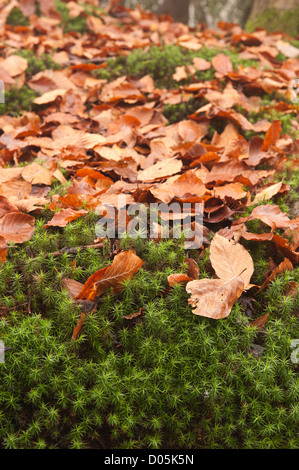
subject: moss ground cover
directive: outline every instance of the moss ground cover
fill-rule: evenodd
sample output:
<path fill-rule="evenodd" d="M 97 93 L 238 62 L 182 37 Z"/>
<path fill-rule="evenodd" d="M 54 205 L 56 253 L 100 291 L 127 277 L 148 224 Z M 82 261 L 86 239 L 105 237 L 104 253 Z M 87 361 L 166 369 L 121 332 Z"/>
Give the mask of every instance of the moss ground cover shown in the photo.
<path fill-rule="evenodd" d="M 291 299 L 283 295 L 288 283 L 299 279 L 299 269 L 283 275 L 273 282 L 267 293 L 259 296 L 253 308 L 255 316 L 270 312 L 272 316 L 264 330 L 249 326 L 247 306 L 237 303 L 228 319 L 217 322 L 196 317 L 186 306 L 186 292 L 182 286 L 177 286 L 165 296 L 168 274 L 185 270 L 185 253 L 180 240 L 166 240 L 158 245 L 153 241 L 123 239 L 122 248 L 133 246 L 146 263 L 144 267 L 116 298 L 108 294 L 103 297 L 97 309 L 88 316 L 82 335 L 74 342 L 68 340 L 80 314 L 63 288 L 61 279 L 72 274 L 74 279 L 80 280 L 110 262 L 111 248 L 108 243 L 102 253 L 92 249 L 79 251 L 77 256 L 64 254 L 57 258 L 51 257 L 51 252 L 63 247 L 90 243 L 94 218 L 93 214 L 71 224 L 61 233 L 45 234 L 42 227 L 46 219 L 38 221 L 34 238 L 16 250 L 1 268 L 1 337 L 12 350 L 7 351 L 5 363 L 1 365 L 1 445 L 5 448 L 63 448 L 106 447 L 139 448 L 184 447 L 231 448 L 265 448 L 298 447 L 297 425 L 298 415 L 298 379 L 290 360 L 292 339 L 298 334 L 298 297 Z M 252 251 L 256 268 L 254 281 L 261 282 L 267 266 L 265 262 L 267 246 L 261 245 Z M 198 259 L 201 276 L 209 276 L 208 259 Z M 125 316 L 144 307 L 144 316 L 138 320 L 126 320 Z M 264 348 L 262 357 L 255 357 L 255 344 Z"/>

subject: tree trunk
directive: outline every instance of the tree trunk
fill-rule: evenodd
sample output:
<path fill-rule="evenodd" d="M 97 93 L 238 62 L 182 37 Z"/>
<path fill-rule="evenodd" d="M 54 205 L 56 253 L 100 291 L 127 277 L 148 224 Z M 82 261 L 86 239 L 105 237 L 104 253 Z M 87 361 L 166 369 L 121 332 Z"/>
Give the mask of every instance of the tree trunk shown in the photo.
<path fill-rule="evenodd" d="M 189 18 L 189 0 L 164 0 L 164 1 L 162 5 L 159 10 L 160 15 L 161 14 L 169 14 L 172 16 L 175 21 L 180 22 L 187 24 L 188 24 Z"/>
<path fill-rule="evenodd" d="M 298 4 L 298 0 L 254 0 L 253 5 L 250 16 L 250 20 L 256 18 L 259 14 L 268 9 L 276 8 L 279 12 L 280 11 L 290 10 L 295 9 Z"/>

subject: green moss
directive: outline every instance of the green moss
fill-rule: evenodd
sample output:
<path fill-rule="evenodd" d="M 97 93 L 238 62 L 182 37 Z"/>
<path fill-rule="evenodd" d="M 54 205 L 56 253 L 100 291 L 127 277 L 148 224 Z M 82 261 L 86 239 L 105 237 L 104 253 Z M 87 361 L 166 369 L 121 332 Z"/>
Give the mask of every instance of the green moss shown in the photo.
<path fill-rule="evenodd" d="M 9 14 L 6 20 L 6 24 L 14 26 L 29 26 L 30 24 L 29 19 L 25 16 L 24 15 L 19 8 L 15 7 L 14 7 Z"/>
<path fill-rule="evenodd" d="M 166 104 L 164 108 L 163 114 L 168 120 L 170 125 L 172 124 L 188 118 L 188 116 L 192 114 L 203 105 L 202 101 L 191 97 L 188 101 L 175 105 Z"/>
<path fill-rule="evenodd" d="M 74 18 L 70 17 L 68 8 L 65 3 L 59 0 L 54 0 L 55 9 L 58 11 L 61 16 L 61 26 L 63 27 L 64 33 L 75 32 L 82 34 L 89 32 L 89 28 L 87 26 L 86 15 L 80 15 Z"/>
<path fill-rule="evenodd" d="M 146 50 L 140 49 L 135 49 L 126 56 L 122 56 L 115 59 L 108 59 L 106 69 L 99 69 L 93 73 L 96 77 L 110 81 L 120 76 L 125 75 L 140 78 L 147 74 L 151 75 L 155 82 L 156 88 L 175 88 L 193 81 L 210 81 L 214 79 L 215 75 L 215 71 L 212 66 L 209 70 L 203 71 L 196 71 L 195 76 L 190 75 L 187 79 L 178 82 L 172 78 L 177 66 L 192 65 L 194 57 L 198 57 L 210 61 L 218 54 L 222 53 L 230 57 L 235 70 L 239 65 L 248 66 L 253 65 L 258 66 L 259 62 L 239 59 L 239 54 L 235 51 L 204 47 L 197 51 L 187 51 L 183 48 L 175 45 L 168 45 L 164 47 L 153 46 Z"/>
<path fill-rule="evenodd" d="M 25 84 L 20 90 L 15 87 L 5 92 L 5 103 L 0 104 L 0 115 L 6 114 L 14 116 L 17 116 L 21 114 L 25 111 L 31 111 L 32 109 L 34 99 L 38 94 L 32 90 Z"/>
<path fill-rule="evenodd" d="M 275 32 L 282 31 L 292 36 L 297 36 L 299 33 L 299 7 L 297 7 L 293 10 L 288 10 L 281 12 L 274 8 L 267 9 L 259 15 L 258 14 L 257 18 L 248 20 L 245 29 L 250 32 L 254 31 L 256 27 L 265 29 L 269 32 Z"/>
<path fill-rule="evenodd" d="M 14 116 L 20 115 L 25 111 L 32 111 L 33 101 L 38 95 L 35 91 L 31 90 L 28 85 L 24 85 L 20 90 L 15 87 L 5 91 L 5 103 L 0 104 L 0 114 L 8 114 Z M 28 66 L 26 70 L 26 79 L 29 80 L 34 75 L 47 69 L 54 70 L 60 70 L 61 66 L 52 60 L 50 54 L 42 54 L 38 59 L 35 55 L 33 51 L 25 49 L 14 53 L 26 59 L 28 63 Z"/>
<path fill-rule="evenodd" d="M 290 280 L 299 281 L 299 268 L 279 277 L 267 292 L 259 295 L 254 310 L 255 317 L 270 311 L 264 335 L 246 325 L 249 321 L 240 303 L 235 304 L 229 317 L 223 320 L 215 321 L 192 314 L 184 286 L 176 286 L 168 291 L 167 275 L 185 271 L 185 254 L 181 240 L 166 240 L 159 243 L 143 239 L 121 239 L 121 249 L 134 248 L 145 264 L 118 294 L 105 293 L 96 310 L 88 314 L 81 336 L 74 342 L 69 340 L 80 315 L 80 308 L 75 306 L 63 288 L 62 280 L 66 276 L 83 283 L 91 273 L 109 264 L 113 258 L 110 242 L 102 250 L 82 249 L 76 255 L 64 254 L 55 258 L 48 253 L 66 247 L 92 243 L 97 218 L 93 213 L 78 219 L 63 229 L 44 229 L 44 225 L 53 215 L 46 210 L 42 217 L 37 217 L 35 234 L 31 240 L 9 252 L 8 259 L 0 268 L 0 298 L 3 316 L 0 322 L 0 337 L 11 350 L 6 352 L 5 361 L 0 368 L 0 448 L 204 448 L 298 448 L 297 425 L 298 381 L 294 365 L 290 360 L 290 340 L 299 336 L 298 320 L 291 314 L 298 306 L 298 298 L 290 300 L 282 296 Z M 254 250 L 254 260 L 260 282 L 267 269 L 266 263 L 259 262 L 267 255 L 266 244 L 259 244 L 258 250 Z M 197 257 L 202 278 L 209 263 L 208 250 L 203 258 Z M 257 343 L 265 349 L 259 360 L 250 353 L 252 343 Z M 138 320 L 127 320 L 123 317 L 138 311 L 143 306 L 145 315 Z"/>
<path fill-rule="evenodd" d="M 21 51 L 17 51 L 15 54 L 26 59 L 28 63 L 28 66 L 26 70 L 26 77 L 28 80 L 34 75 L 38 73 L 47 69 L 54 70 L 59 70 L 62 68 L 61 65 L 53 61 L 50 54 L 46 53 L 43 54 L 38 58 L 33 51 L 26 49 L 22 49 Z"/>

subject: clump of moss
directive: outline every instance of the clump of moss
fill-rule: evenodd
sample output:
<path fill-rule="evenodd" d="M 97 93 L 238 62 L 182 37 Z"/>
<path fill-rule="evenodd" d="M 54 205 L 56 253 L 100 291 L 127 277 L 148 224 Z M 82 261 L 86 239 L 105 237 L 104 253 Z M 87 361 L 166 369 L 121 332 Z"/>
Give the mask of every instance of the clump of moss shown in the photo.
<path fill-rule="evenodd" d="M 29 19 L 25 16 L 24 15 L 20 9 L 16 7 L 14 7 L 9 14 L 6 20 L 6 24 L 14 26 L 29 26 L 30 24 Z"/>
<path fill-rule="evenodd" d="M 279 112 L 274 109 L 262 109 L 258 112 L 253 112 L 249 114 L 248 118 L 251 123 L 254 123 L 260 120 L 265 119 L 271 122 L 277 120 L 281 120 L 282 130 L 282 134 L 287 134 L 291 135 L 296 138 L 296 136 L 292 129 L 292 121 L 296 120 L 296 112 L 290 113 Z"/>
<path fill-rule="evenodd" d="M 59 0 L 54 0 L 55 9 L 58 11 L 61 16 L 61 25 L 65 33 L 72 32 L 77 32 L 83 34 L 90 31 L 87 25 L 86 19 L 86 15 L 80 15 L 74 18 L 70 17 L 68 8 L 65 3 Z"/>
<path fill-rule="evenodd" d="M 267 9 L 261 13 L 254 19 L 249 19 L 244 29 L 252 33 L 256 27 L 265 29 L 269 32 L 275 32 L 282 31 L 294 37 L 299 34 L 299 7 L 296 7 L 295 9 L 282 12 L 274 8 Z"/>
<path fill-rule="evenodd" d="M 9 90 L 5 90 L 5 103 L 0 104 L 0 115 L 6 114 L 14 116 L 17 116 L 21 114 L 25 111 L 31 111 L 33 104 L 33 100 L 38 96 L 37 93 L 29 88 L 28 85 L 24 85 L 20 90 L 16 87 L 12 88 Z"/>
<path fill-rule="evenodd" d="M 191 97 L 188 101 L 177 104 L 176 105 L 166 104 L 164 108 L 163 114 L 168 120 L 170 125 L 172 124 L 188 118 L 188 116 L 192 114 L 204 104 L 199 100 Z"/>
<path fill-rule="evenodd" d="M 38 73 L 47 69 L 55 70 L 59 70 L 62 68 L 61 65 L 52 60 L 51 55 L 47 53 L 42 54 L 40 57 L 37 57 L 33 51 L 26 49 L 22 49 L 21 51 L 17 51 L 15 54 L 20 56 L 26 59 L 28 63 L 28 66 L 26 70 L 26 76 L 28 80 L 34 75 Z"/>
<path fill-rule="evenodd" d="M 31 90 L 28 85 L 24 85 L 20 90 L 15 87 L 5 91 L 5 103 L 0 104 L 0 114 L 8 114 L 14 116 L 20 115 L 23 111 L 32 111 L 33 101 L 38 95 L 35 91 Z M 42 54 L 38 59 L 32 51 L 24 49 L 15 53 L 16 54 L 26 59 L 28 63 L 28 66 L 26 70 L 26 79 L 29 80 L 33 75 L 46 69 L 57 70 L 61 69 L 60 64 L 54 62 L 49 54 Z"/>
<path fill-rule="evenodd" d="M 212 66 L 209 70 L 203 71 L 196 71 L 194 77 L 190 74 L 188 78 L 179 82 L 176 81 L 172 78 L 177 66 L 192 65 L 194 57 L 198 57 L 210 61 L 220 52 L 229 56 L 235 69 L 241 64 L 245 67 L 251 65 L 257 66 L 257 61 L 240 60 L 238 52 L 227 50 L 221 50 L 217 48 L 212 48 L 204 47 L 197 51 L 185 51 L 182 47 L 174 45 L 168 45 L 164 47 L 153 46 L 147 50 L 139 49 L 135 49 L 126 56 L 122 56 L 115 59 L 108 59 L 106 69 L 100 69 L 94 72 L 95 76 L 109 81 L 115 79 L 120 76 L 126 75 L 138 78 L 148 74 L 151 75 L 155 82 L 156 88 L 176 88 L 189 82 L 192 80 L 209 81 L 214 79 L 215 71 Z"/>
<path fill-rule="evenodd" d="M 31 240 L 9 252 L 7 261 L 0 266 L 0 298 L 1 304 L 0 337 L 11 350 L 6 352 L 5 361 L 0 368 L 0 448 L 158 448 L 298 448 L 297 428 L 298 412 L 298 381 L 294 365 L 290 360 L 291 351 L 290 341 L 299 335 L 298 321 L 292 313 L 298 306 L 299 299 L 283 297 L 289 281 L 299 281 L 299 269 L 279 276 L 266 293 L 260 293 L 254 308 L 254 318 L 269 310 L 270 314 L 264 332 L 249 326 L 247 313 L 241 303 L 235 304 L 229 317 L 218 321 L 192 315 L 184 286 L 176 285 L 169 291 L 167 277 L 174 272 L 185 272 L 183 240 L 163 240 L 159 243 L 142 238 L 132 239 L 126 237 L 120 240 L 120 249 L 133 248 L 145 263 L 131 281 L 126 281 L 118 294 L 105 293 L 93 311 L 88 313 L 81 335 L 76 341 L 69 340 L 81 313 L 80 307 L 75 305 L 64 288 L 63 280 L 66 276 L 83 283 L 87 277 L 111 262 L 114 254 L 108 241 L 102 250 L 82 249 L 75 254 L 66 253 L 53 257 L 50 253 L 66 247 L 90 244 L 94 236 L 93 228 L 98 217 L 89 214 L 67 225 L 65 229 L 44 229 L 44 225 L 53 215 L 48 210 L 36 219 L 36 230 Z M 200 268 L 200 277 L 204 277 L 209 260 L 208 252 L 203 256 L 193 251 Z M 258 344 L 264 353 L 258 358 L 252 353 L 252 344 Z M 130 320 L 125 318 L 143 307 L 143 316 Z M 258 279 L 267 271 L 266 263 L 260 265 Z M 254 258 L 255 265 L 265 252 L 261 249 Z"/>

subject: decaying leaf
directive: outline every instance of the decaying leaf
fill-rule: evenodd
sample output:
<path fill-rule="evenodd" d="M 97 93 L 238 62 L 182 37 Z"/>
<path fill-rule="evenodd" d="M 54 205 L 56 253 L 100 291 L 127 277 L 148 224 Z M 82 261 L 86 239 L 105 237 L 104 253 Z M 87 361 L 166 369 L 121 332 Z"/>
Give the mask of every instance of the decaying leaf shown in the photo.
<path fill-rule="evenodd" d="M 35 222 L 35 218 L 29 215 L 18 212 L 10 212 L 2 217 L 0 220 L 0 236 L 7 242 L 18 243 L 22 243 L 25 241 L 30 240 L 34 232 L 35 228 L 34 226 Z"/>
<path fill-rule="evenodd" d="M 81 292 L 76 297 L 76 299 L 84 299 L 93 300 L 97 297 L 99 297 L 107 290 L 112 287 L 115 292 L 122 288 L 122 282 L 128 279 L 132 279 L 133 275 L 141 268 L 144 263 L 132 250 L 128 251 L 124 251 L 116 255 L 111 265 L 103 268 L 89 277 L 85 283 Z"/>
<path fill-rule="evenodd" d="M 266 323 L 269 316 L 269 312 L 261 316 L 255 320 L 250 323 L 251 328 L 252 327 L 263 328 Z"/>
<path fill-rule="evenodd" d="M 234 243 L 226 238 L 221 236 L 216 233 L 210 245 L 210 260 L 217 276 L 223 280 L 229 280 L 240 275 L 243 280 L 245 290 L 249 286 L 251 277 L 254 271 L 253 261 L 249 253 L 243 246 L 238 243 Z"/>
<path fill-rule="evenodd" d="M 243 292 L 244 288 L 244 284 L 242 279 L 240 276 L 229 280 L 217 279 L 210 279 L 194 280 L 188 283 L 186 287 L 187 294 L 191 294 L 191 298 L 188 299 L 189 304 L 192 306 L 194 314 L 215 319 L 219 319 L 227 317 L 230 313 L 233 305 Z"/>
<path fill-rule="evenodd" d="M 280 274 L 286 271 L 287 270 L 292 270 L 293 268 L 293 266 L 291 262 L 288 258 L 285 258 L 284 261 L 279 264 L 279 265 L 271 274 L 264 282 L 261 287 L 260 287 L 256 293 L 256 294 L 260 292 L 262 290 Z"/>
<path fill-rule="evenodd" d="M 186 275 L 187 274 L 181 273 L 176 273 L 178 274 L 173 274 L 169 275 L 167 279 L 170 287 L 172 287 L 176 284 L 185 284 L 185 286 L 188 282 L 193 280 L 193 278 Z"/>
<path fill-rule="evenodd" d="M 80 210 L 74 210 L 70 208 L 66 208 L 68 209 L 61 209 L 60 211 L 55 213 L 53 217 L 44 227 L 45 228 L 53 226 L 60 227 L 65 227 L 69 222 L 73 221 L 82 216 L 88 213 L 88 211 L 82 209 Z"/>

